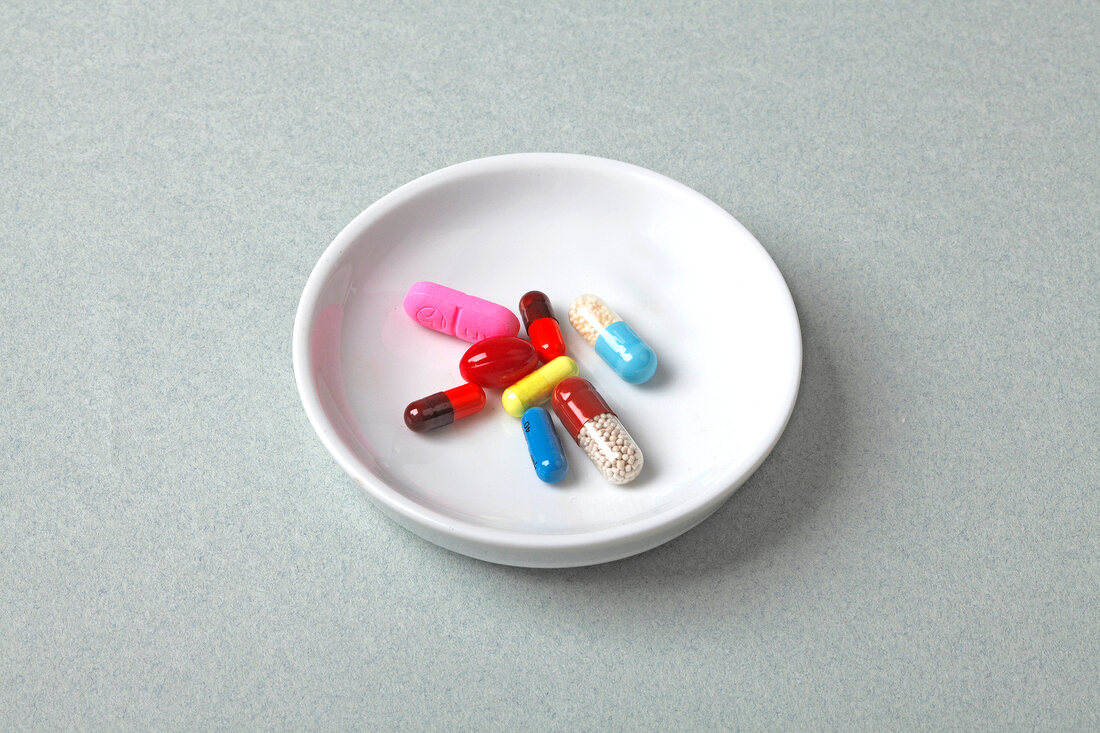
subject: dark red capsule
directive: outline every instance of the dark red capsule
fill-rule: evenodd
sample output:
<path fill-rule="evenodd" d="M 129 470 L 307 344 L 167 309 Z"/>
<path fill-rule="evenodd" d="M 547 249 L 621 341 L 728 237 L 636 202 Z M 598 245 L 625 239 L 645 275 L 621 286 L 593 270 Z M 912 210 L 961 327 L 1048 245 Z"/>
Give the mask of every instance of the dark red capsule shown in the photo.
<path fill-rule="evenodd" d="M 430 395 L 410 403 L 404 412 L 404 421 L 409 429 L 418 433 L 434 430 L 450 424 L 455 421 L 476 413 L 484 407 L 486 399 L 483 389 L 479 385 L 466 383 L 457 387 Z"/>
<path fill-rule="evenodd" d="M 548 297 L 540 291 L 530 291 L 521 298 L 519 308 L 522 320 L 531 341 L 543 362 L 547 362 L 567 352 L 558 322 L 554 316 Z"/>
<path fill-rule="evenodd" d="M 563 380 L 555 387 L 551 399 L 552 407 L 567 432 L 575 439 L 584 425 L 593 418 L 605 414 L 615 414 L 602 397 L 588 381 L 579 377 L 571 377 Z"/>
<path fill-rule="evenodd" d="M 460 363 L 460 373 L 466 381 L 486 388 L 503 389 L 515 383 L 538 367 L 539 357 L 532 342 L 513 336 L 499 336 L 480 341 L 469 348 L 463 356 Z"/>

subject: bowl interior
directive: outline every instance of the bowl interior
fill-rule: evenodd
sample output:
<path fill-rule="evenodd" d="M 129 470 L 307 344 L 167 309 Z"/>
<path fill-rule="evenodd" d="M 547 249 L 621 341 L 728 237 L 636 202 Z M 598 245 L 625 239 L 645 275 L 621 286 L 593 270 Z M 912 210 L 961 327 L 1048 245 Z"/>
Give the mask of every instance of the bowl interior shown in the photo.
<path fill-rule="evenodd" d="M 445 169 L 399 189 L 357 218 L 334 242 L 311 279 L 313 297 L 305 303 L 309 350 L 308 389 L 315 390 L 328 447 L 340 449 L 343 465 L 372 495 L 416 521 L 526 535 L 576 535 L 663 521 L 729 493 L 763 460 L 780 434 L 793 406 L 801 365 L 798 323 L 787 287 L 770 258 L 750 234 L 719 207 L 679 184 L 632 166 L 578 156 L 507 156 L 494 163 Z M 412 400 L 460 384 L 459 360 L 469 344 L 418 326 L 402 310 L 402 299 L 410 283 L 421 280 L 435 281 L 516 309 L 521 295 L 535 288 L 549 294 L 572 357 L 617 413 L 645 454 L 642 477 L 624 488 L 607 484 L 558 424 L 571 468 L 561 485 L 545 485 L 534 475 L 519 422 L 502 411 L 499 390 L 490 390 L 484 411 L 431 434 L 413 434 L 402 423 L 403 408 Z M 600 294 L 657 351 L 660 367 L 652 381 L 636 387 L 621 381 L 568 324 L 566 313 L 573 298 L 582 293 Z"/>

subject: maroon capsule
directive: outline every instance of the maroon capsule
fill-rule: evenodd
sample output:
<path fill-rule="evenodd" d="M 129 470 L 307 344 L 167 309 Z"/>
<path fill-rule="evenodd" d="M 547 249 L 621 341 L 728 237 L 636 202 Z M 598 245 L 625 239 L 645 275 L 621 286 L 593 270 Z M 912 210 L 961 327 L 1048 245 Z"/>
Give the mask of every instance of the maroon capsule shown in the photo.
<path fill-rule="evenodd" d="M 477 412 L 483 408 L 486 400 L 484 392 L 480 386 L 467 383 L 451 389 L 433 394 L 410 403 L 406 408 L 403 419 L 409 429 L 419 433 L 438 429 Z"/>
<path fill-rule="evenodd" d="M 515 383 L 538 367 L 539 363 L 538 353 L 532 343 L 514 336 L 498 336 L 479 341 L 467 350 L 460 363 L 460 373 L 466 381 L 486 388 L 503 389 Z"/>
<path fill-rule="evenodd" d="M 543 362 L 548 362 L 567 353 L 558 322 L 553 314 L 548 297 L 540 291 L 530 291 L 520 298 L 519 309 L 522 320 L 530 339 Z"/>

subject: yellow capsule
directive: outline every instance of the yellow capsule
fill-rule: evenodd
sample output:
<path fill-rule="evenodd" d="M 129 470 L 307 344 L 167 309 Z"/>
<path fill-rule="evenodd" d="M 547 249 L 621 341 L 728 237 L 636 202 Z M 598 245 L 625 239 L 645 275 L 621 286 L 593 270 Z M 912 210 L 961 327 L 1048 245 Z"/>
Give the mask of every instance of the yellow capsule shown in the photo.
<path fill-rule="evenodd" d="M 568 356 L 559 356 L 528 375 L 504 391 L 502 401 L 505 412 L 519 419 L 528 408 L 547 400 L 555 386 L 564 379 L 579 374 L 576 362 Z"/>

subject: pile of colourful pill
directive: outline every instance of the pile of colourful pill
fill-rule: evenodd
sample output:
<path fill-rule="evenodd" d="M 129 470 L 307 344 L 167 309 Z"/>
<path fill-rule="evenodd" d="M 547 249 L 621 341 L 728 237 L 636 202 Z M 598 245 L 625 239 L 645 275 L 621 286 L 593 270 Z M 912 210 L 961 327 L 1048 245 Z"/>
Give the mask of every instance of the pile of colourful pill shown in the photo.
<path fill-rule="evenodd" d="M 604 477 L 613 484 L 626 484 L 637 478 L 643 467 L 643 454 L 616 415 L 588 380 L 578 376 L 578 364 L 567 355 L 564 341 L 548 297 L 540 291 L 527 292 L 520 300 L 519 309 L 529 340 L 517 337 L 520 322 L 508 308 L 438 284 L 422 281 L 412 285 L 403 301 L 406 313 L 420 325 L 474 343 L 463 355 L 458 368 L 465 383 L 411 402 L 403 413 L 407 428 L 418 433 L 438 429 L 482 410 L 486 403 L 485 389 L 503 389 L 501 402 L 508 415 L 519 418 L 536 475 L 546 483 L 558 483 L 568 474 L 568 463 L 549 412 L 539 405 L 549 401 L 554 414 Z M 656 371 L 657 360 L 653 351 L 617 314 L 595 295 L 581 295 L 570 305 L 569 322 L 607 364 L 628 383 L 640 384 L 649 380 Z"/>

